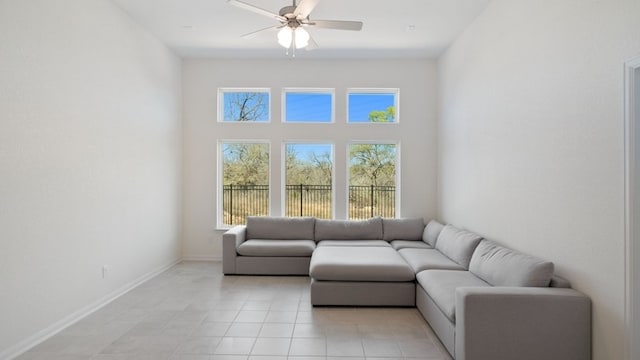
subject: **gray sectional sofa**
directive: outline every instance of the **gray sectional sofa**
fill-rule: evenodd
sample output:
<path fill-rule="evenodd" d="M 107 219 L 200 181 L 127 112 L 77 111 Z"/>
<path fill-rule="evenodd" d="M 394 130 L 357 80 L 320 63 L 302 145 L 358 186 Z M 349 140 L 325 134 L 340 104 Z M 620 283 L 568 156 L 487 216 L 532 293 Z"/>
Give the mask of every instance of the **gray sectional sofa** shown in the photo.
<path fill-rule="evenodd" d="M 326 220 L 309 218 L 249 217 L 245 226 L 236 226 L 223 235 L 223 270 L 225 274 L 292 275 L 309 275 L 311 279 L 311 301 L 313 305 L 363 306 L 416 306 L 453 357 L 459 360 L 510 359 L 591 359 L 591 303 L 589 298 L 571 288 L 569 282 L 554 275 L 553 263 L 508 249 L 469 231 L 431 221 L 425 226 L 422 219 L 390 219 L 374 218 L 362 221 Z"/>

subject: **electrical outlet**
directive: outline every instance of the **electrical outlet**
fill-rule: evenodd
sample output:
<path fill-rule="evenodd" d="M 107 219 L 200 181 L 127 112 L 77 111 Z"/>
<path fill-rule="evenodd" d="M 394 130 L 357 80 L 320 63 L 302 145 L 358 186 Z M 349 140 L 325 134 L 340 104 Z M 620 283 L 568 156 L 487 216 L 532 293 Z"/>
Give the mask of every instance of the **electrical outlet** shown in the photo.
<path fill-rule="evenodd" d="M 102 268 L 102 277 L 104 280 L 107 276 L 109 269 L 110 268 L 106 265 L 103 265 Z"/>

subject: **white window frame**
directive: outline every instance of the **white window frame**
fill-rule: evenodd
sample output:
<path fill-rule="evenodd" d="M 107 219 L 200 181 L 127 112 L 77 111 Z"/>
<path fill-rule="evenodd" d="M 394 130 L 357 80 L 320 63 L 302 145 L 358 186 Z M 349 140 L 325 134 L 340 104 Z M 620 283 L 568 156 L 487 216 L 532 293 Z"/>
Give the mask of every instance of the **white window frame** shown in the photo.
<path fill-rule="evenodd" d="M 281 113 L 282 117 L 281 122 L 287 124 L 308 124 L 321 125 L 334 124 L 336 116 L 335 115 L 336 110 L 335 107 L 335 88 L 282 88 L 281 105 Z M 328 94 L 331 95 L 331 118 L 329 122 L 309 121 L 287 121 L 287 112 L 286 95 L 289 93 L 299 93 L 320 94 L 324 95 Z"/>
<path fill-rule="evenodd" d="M 346 111 L 345 113 L 346 123 L 352 125 L 394 125 L 399 124 L 400 120 L 400 88 L 348 88 L 346 91 Z M 373 122 L 354 122 L 349 119 L 349 110 L 350 106 L 349 102 L 349 98 L 351 94 L 394 94 L 395 118 L 393 122 L 383 122 L 379 123 Z"/>
<path fill-rule="evenodd" d="M 350 183 L 350 163 L 351 159 L 350 154 L 350 149 L 351 145 L 372 144 L 391 145 L 395 145 L 396 149 L 395 154 L 395 203 L 395 218 L 401 218 L 401 174 L 401 142 L 398 140 L 349 140 L 346 145 L 346 182 L 345 197 L 346 201 L 345 206 L 345 215 L 347 219 L 350 219 L 349 213 Z"/>
<path fill-rule="evenodd" d="M 267 124 L 271 123 L 272 117 L 272 103 L 271 88 L 261 88 L 257 87 L 253 88 L 249 87 L 245 88 L 221 87 L 223 88 L 218 88 L 217 101 L 217 122 L 227 124 Z M 224 121 L 224 93 L 240 93 L 242 92 L 257 92 L 266 93 L 268 96 L 268 115 L 266 121 Z"/>
<path fill-rule="evenodd" d="M 238 144 L 266 144 L 268 148 L 269 158 L 268 181 L 269 190 L 268 195 L 268 208 L 267 215 L 271 215 L 272 194 L 273 190 L 271 184 L 273 159 L 271 141 L 262 139 L 218 139 L 217 146 L 217 203 L 216 207 L 217 217 L 216 221 L 217 225 L 217 229 L 226 230 L 235 226 L 236 225 L 224 224 L 224 205 L 223 200 L 224 184 L 223 163 L 224 159 L 222 146 L 229 143 Z"/>
<path fill-rule="evenodd" d="M 313 140 L 286 140 L 282 142 L 281 153 L 281 212 L 282 216 L 286 216 L 286 188 L 287 184 L 286 163 L 286 147 L 291 144 L 310 145 L 316 144 L 321 145 L 331 145 L 332 174 L 331 181 L 331 196 L 332 200 L 331 205 L 331 219 L 335 219 L 336 199 L 335 192 L 335 185 L 336 179 L 335 172 L 336 168 L 335 159 L 335 150 L 336 145 L 333 141 Z"/>

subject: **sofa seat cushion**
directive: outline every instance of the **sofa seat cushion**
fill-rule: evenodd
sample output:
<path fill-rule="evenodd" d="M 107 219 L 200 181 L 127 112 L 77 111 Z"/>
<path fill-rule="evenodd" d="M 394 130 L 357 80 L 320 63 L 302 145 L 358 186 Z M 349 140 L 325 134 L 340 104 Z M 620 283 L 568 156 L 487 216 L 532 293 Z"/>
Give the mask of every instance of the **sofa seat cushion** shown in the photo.
<path fill-rule="evenodd" d="M 281 240 L 251 239 L 243 242 L 238 246 L 237 251 L 239 255 L 246 256 L 275 257 L 310 257 L 316 247 L 314 240 Z"/>
<path fill-rule="evenodd" d="M 455 323 L 455 298 L 456 288 L 463 287 L 488 287 L 492 286 L 468 271 L 436 270 L 427 270 L 421 272 L 416 275 L 417 282 L 427 293 L 442 312 L 451 322 Z"/>
<path fill-rule="evenodd" d="M 469 269 L 472 273 L 481 278 L 485 281 L 495 286 L 548 287 L 552 277 L 554 269 L 553 263 L 503 247 L 491 241 L 483 240 L 479 244 L 474 253 L 471 260 Z"/>
<path fill-rule="evenodd" d="M 383 240 L 389 241 L 396 240 L 421 240 L 424 230 L 424 220 L 421 218 L 382 218 L 383 230 Z"/>
<path fill-rule="evenodd" d="M 426 270 L 438 269 L 443 270 L 466 270 L 466 269 L 441 253 L 437 250 L 433 249 L 404 248 L 397 251 L 411 267 L 415 273 Z"/>
<path fill-rule="evenodd" d="M 412 281 L 416 278 L 413 270 L 393 248 L 389 247 L 338 247 L 324 246 L 316 249 L 313 253 L 310 265 L 310 275 L 314 280 L 335 281 L 394 282 Z"/>
<path fill-rule="evenodd" d="M 406 248 L 413 248 L 432 249 L 432 246 L 431 246 L 425 242 L 420 240 L 393 240 L 390 244 L 394 249 L 398 250 Z"/>
<path fill-rule="evenodd" d="M 474 233 L 465 230 L 459 229 L 451 225 L 446 225 L 440 232 L 436 241 L 435 248 L 454 261 L 465 268 L 465 270 L 469 268 L 469 264 L 473 253 L 482 238 L 482 237 Z"/>
<path fill-rule="evenodd" d="M 283 240 L 314 240 L 314 236 L 315 218 L 309 217 L 282 217 L 260 216 L 247 216 L 246 235 L 246 239 L 260 239 Z"/>
<path fill-rule="evenodd" d="M 383 240 L 323 240 L 317 243 L 317 247 L 330 246 L 338 246 L 357 247 L 361 246 L 380 247 L 392 247 L 389 243 Z"/>
<path fill-rule="evenodd" d="M 366 220 L 337 220 L 317 219 L 315 225 L 315 241 L 326 240 L 334 240 L 338 239 L 351 240 L 382 240 L 383 229 L 382 224 L 382 218 L 379 217 Z"/>

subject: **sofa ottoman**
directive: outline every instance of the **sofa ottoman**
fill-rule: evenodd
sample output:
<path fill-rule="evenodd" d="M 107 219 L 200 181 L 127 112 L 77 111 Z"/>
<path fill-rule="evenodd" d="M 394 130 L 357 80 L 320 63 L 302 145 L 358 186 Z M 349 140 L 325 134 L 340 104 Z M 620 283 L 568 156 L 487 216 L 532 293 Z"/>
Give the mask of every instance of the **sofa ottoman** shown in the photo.
<path fill-rule="evenodd" d="M 342 246 L 325 246 L 316 248 L 311 258 L 309 274 L 312 279 L 311 288 L 311 305 L 383 306 L 415 306 L 415 272 L 392 247 Z"/>

